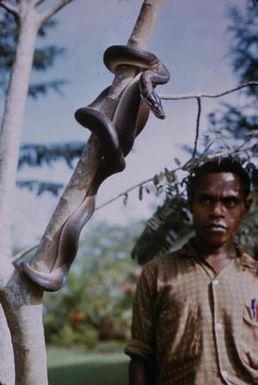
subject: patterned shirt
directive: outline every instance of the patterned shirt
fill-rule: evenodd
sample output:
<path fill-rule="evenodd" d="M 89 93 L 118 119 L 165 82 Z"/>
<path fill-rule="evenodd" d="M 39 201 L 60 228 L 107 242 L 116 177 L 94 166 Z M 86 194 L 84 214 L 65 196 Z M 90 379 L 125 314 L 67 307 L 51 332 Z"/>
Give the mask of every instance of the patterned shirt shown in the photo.
<path fill-rule="evenodd" d="M 125 351 L 129 356 L 138 356 L 150 361 L 156 366 L 156 385 L 258 385 L 258 262 L 242 251 L 237 246 L 237 256 L 216 275 L 214 270 L 199 257 L 190 242 L 181 250 L 172 254 L 155 258 L 145 265 L 138 283 L 133 307 L 132 338 L 127 345 Z"/>

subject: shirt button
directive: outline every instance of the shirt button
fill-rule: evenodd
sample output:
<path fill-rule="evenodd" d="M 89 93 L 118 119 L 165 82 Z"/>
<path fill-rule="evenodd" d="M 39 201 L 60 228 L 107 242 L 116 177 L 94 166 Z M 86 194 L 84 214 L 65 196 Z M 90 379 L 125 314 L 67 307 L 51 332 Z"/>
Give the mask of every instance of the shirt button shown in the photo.
<path fill-rule="evenodd" d="M 228 372 L 224 370 L 223 369 L 221 373 L 224 378 L 227 378 L 228 373 L 226 373 Z"/>
<path fill-rule="evenodd" d="M 219 284 L 219 280 L 215 279 L 213 281 L 213 285 L 216 286 Z"/>
<path fill-rule="evenodd" d="M 218 322 L 218 323 L 215 324 L 215 329 L 217 330 L 221 330 L 222 328 L 222 324 Z"/>

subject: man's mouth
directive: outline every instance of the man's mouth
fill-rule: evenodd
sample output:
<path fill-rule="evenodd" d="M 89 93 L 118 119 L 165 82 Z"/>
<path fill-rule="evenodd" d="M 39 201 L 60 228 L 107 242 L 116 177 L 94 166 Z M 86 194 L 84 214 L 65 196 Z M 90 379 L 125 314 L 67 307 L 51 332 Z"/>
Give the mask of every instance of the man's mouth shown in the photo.
<path fill-rule="evenodd" d="M 221 223 L 211 223 L 207 225 L 206 228 L 211 230 L 220 231 L 225 231 L 227 228 L 225 224 Z"/>

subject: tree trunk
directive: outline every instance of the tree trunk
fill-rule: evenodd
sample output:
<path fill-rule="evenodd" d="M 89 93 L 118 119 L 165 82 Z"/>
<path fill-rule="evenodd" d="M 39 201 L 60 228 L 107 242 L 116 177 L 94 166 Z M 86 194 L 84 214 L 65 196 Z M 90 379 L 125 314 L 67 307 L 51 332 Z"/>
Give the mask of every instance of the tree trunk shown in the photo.
<path fill-rule="evenodd" d="M 31 286 L 13 267 L 10 260 L 11 252 L 11 240 L 12 210 L 14 197 L 19 149 L 21 134 L 34 52 L 36 39 L 40 23 L 35 10 L 29 2 L 22 2 L 20 10 L 20 27 L 15 60 L 10 79 L 8 91 L 5 103 L 4 115 L 1 128 L 0 147 L 1 160 L 0 165 L 0 215 L 1 219 L 0 236 L 0 255 L 1 259 L 0 282 L 0 297 L 5 316 L 0 312 L 1 335 L 0 340 L 1 345 L 0 352 L 0 383 L 6 385 L 47 385 L 46 357 L 42 321 L 42 293 Z M 11 333 L 11 347 L 10 344 L 10 336 L 9 329 Z M 7 319 L 9 331 L 6 324 Z"/>
<path fill-rule="evenodd" d="M 15 373 L 15 385 L 48 385 L 47 374 L 47 364 L 43 325 L 42 320 L 42 291 L 37 288 L 25 279 L 18 270 L 14 270 L 9 277 L 1 296 L 1 300 L 11 335 L 11 339 L 14 355 Z M 3 384 L 8 385 L 13 385 L 14 382 L 8 377 Z M 2 380 L 2 374 L 0 373 L 1 382 Z"/>
<path fill-rule="evenodd" d="M 0 152 L 1 156 L 0 169 L 0 215 L 1 219 L 0 230 L 0 241 L 1 259 L 5 255 L 11 256 L 11 239 L 12 211 L 17 170 L 17 165 L 21 135 L 27 96 L 32 65 L 36 39 L 39 25 L 37 16 L 34 9 L 27 6 L 27 10 L 23 9 L 25 14 L 21 17 L 19 37 L 17 45 L 16 56 L 10 80 L 8 92 L 6 99 L 4 112 L 1 129 L 0 144 Z"/>

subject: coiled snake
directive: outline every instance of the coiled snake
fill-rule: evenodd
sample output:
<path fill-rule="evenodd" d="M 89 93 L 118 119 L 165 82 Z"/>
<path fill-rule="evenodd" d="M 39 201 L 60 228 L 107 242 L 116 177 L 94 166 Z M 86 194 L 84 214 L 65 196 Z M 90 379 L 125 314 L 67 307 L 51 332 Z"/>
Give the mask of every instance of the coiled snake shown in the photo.
<path fill-rule="evenodd" d="M 62 227 L 59 239 L 57 256 L 53 256 L 53 266 L 50 272 L 44 272 L 36 270 L 31 263 L 23 261 L 19 266 L 30 280 L 45 290 L 50 291 L 58 290 L 62 286 L 77 252 L 80 233 L 83 227 L 94 213 L 95 207 L 95 197 L 101 183 L 112 174 L 122 171 L 125 167 L 125 156 L 130 152 L 136 136 L 141 132 L 146 123 L 150 109 L 159 119 L 164 119 L 165 115 L 160 99 L 154 90 L 157 85 L 167 83 L 170 77 L 169 72 L 156 56 L 143 50 L 130 48 L 126 46 L 111 46 L 104 53 L 104 63 L 111 72 L 115 73 L 118 66 L 122 64 L 131 65 L 137 68 L 140 73 L 128 87 L 124 90 L 116 107 L 112 120 L 105 115 L 99 110 L 110 88 L 105 89 L 90 105 L 78 109 L 75 113 L 76 120 L 83 126 L 95 133 L 102 145 L 102 155 L 100 165 L 97 172 L 85 197 L 78 207 L 66 221 Z"/>

